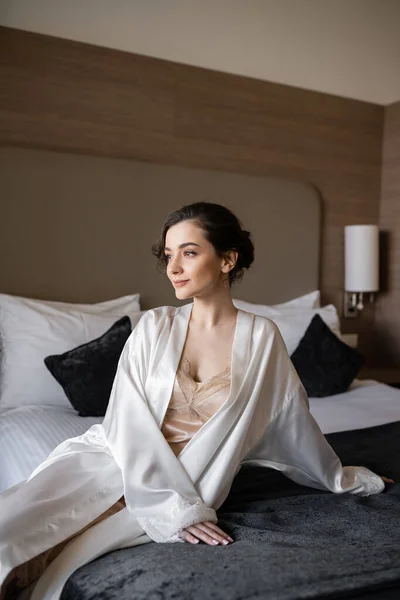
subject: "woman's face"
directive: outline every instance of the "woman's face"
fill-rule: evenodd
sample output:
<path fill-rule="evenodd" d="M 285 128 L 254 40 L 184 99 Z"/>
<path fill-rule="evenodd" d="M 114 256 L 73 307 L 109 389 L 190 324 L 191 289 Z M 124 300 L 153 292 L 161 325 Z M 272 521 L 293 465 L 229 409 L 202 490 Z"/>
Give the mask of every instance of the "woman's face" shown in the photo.
<path fill-rule="evenodd" d="M 211 294 L 223 286 L 223 279 L 227 278 L 229 269 L 226 259 L 217 255 L 213 246 L 205 237 L 205 233 L 194 221 L 186 220 L 173 226 L 167 231 L 164 251 L 167 258 L 167 275 L 174 287 L 177 298 L 182 300 L 193 297 L 204 297 Z"/>

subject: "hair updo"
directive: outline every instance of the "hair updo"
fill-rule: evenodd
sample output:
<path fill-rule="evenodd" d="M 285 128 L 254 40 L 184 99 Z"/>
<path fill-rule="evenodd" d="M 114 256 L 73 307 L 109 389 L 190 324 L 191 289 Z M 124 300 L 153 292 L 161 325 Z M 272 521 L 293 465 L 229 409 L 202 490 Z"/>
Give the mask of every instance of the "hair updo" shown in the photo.
<path fill-rule="evenodd" d="M 218 204 L 207 202 L 197 202 L 183 207 L 170 213 L 167 217 L 162 229 L 160 240 L 152 246 L 152 252 L 158 259 L 158 263 L 164 273 L 167 265 L 167 260 L 164 254 L 166 235 L 170 227 L 187 220 L 193 220 L 205 233 L 205 237 L 213 246 L 217 255 L 221 257 L 230 250 L 237 251 L 238 255 L 236 265 L 229 273 L 229 285 L 242 278 L 244 273 L 244 269 L 249 269 L 254 259 L 254 246 L 251 240 L 250 232 L 242 229 L 241 224 L 237 217 L 226 207 Z"/>

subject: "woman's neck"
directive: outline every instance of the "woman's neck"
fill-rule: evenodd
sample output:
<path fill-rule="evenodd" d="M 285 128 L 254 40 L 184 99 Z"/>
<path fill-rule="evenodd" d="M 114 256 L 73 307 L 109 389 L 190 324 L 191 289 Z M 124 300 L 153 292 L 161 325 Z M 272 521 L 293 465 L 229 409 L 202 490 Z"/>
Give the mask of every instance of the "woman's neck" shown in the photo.
<path fill-rule="evenodd" d="M 229 292 L 222 296 L 214 297 L 206 299 L 198 298 L 194 298 L 190 323 L 196 327 L 208 330 L 233 325 L 236 321 L 238 309 L 234 306 Z"/>

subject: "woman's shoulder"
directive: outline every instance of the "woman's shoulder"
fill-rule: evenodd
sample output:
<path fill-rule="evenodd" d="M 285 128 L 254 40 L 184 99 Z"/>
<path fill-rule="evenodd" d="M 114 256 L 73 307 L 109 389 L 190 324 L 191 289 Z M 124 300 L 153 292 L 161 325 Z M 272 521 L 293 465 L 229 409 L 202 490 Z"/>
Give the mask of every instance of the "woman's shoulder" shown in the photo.
<path fill-rule="evenodd" d="M 254 327 L 257 329 L 263 329 L 273 334 L 279 333 L 279 329 L 275 322 L 269 318 L 264 316 L 258 315 L 254 313 L 250 313 L 254 318 Z M 249 312 L 247 311 L 241 311 L 244 312 Z"/>
<path fill-rule="evenodd" d="M 174 318 L 180 311 L 182 307 L 177 307 L 165 305 L 150 309 L 146 311 L 141 319 L 142 326 L 152 327 L 151 326 L 155 327 Z"/>
<path fill-rule="evenodd" d="M 171 306 L 160 306 L 158 307 L 142 311 L 142 315 L 137 324 L 133 329 L 130 336 L 127 341 L 127 347 L 131 350 L 138 344 L 152 345 L 159 337 L 164 332 L 170 330 L 171 326 L 172 318 L 177 314 L 178 308 Z"/>
<path fill-rule="evenodd" d="M 281 346 L 283 348 L 286 350 L 286 346 L 282 337 L 282 335 L 278 326 L 274 321 L 267 317 L 259 315 L 252 314 L 254 315 L 253 328 L 253 335 L 255 335 L 258 340 L 262 339 L 264 343 L 268 340 L 272 340 L 272 342 L 277 349 Z"/>
<path fill-rule="evenodd" d="M 175 314 L 175 312 L 179 310 L 179 307 L 177 307 L 165 305 L 166 306 L 160 306 L 153 308 L 147 310 L 145 314 L 147 315 L 147 318 L 154 318 L 152 319 L 162 318 L 165 316 L 170 316 L 174 314 Z"/>

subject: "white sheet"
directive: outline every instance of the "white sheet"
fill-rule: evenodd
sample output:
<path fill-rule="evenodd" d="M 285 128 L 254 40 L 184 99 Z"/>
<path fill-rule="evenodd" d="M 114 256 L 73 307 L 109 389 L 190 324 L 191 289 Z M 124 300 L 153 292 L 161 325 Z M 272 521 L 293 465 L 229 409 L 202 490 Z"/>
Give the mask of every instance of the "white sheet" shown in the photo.
<path fill-rule="evenodd" d="M 68 438 L 77 436 L 82 434 L 94 424 L 102 422 L 102 418 L 90 417 L 80 417 L 73 408 L 63 407 L 34 405 L 0 411 L 0 492 L 26 479 L 32 472 L 50 453 L 58 444 Z"/>
<path fill-rule="evenodd" d="M 400 421 L 400 390 L 371 380 L 355 380 L 346 393 L 320 398 L 310 398 L 310 410 L 324 434 L 343 431 L 366 428 L 396 421 Z"/>
<path fill-rule="evenodd" d="M 19 408 L 0 411 L 0 492 L 27 478 L 31 473 L 59 443 L 68 438 L 80 435 L 95 423 L 100 423 L 103 418 L 87 417 L 80 417 L 73 408 L 63 408 L 47 406 L 26 406 Z M 336 432 L 370 427 L 400 420 L 400 390 L 372 381 L 362 381 L 356 380 L 347 393 L 327 397 L 310 399 L 310 410 L 324 433 Z"/>

